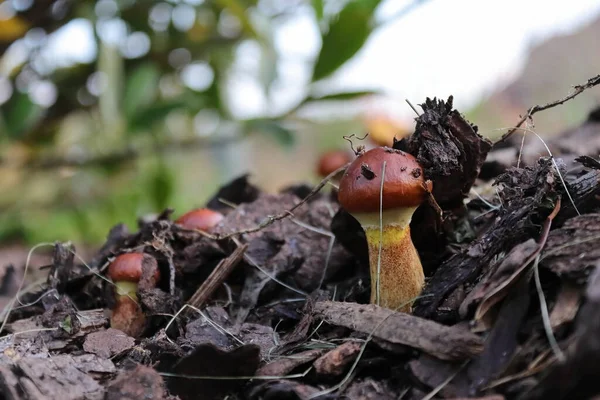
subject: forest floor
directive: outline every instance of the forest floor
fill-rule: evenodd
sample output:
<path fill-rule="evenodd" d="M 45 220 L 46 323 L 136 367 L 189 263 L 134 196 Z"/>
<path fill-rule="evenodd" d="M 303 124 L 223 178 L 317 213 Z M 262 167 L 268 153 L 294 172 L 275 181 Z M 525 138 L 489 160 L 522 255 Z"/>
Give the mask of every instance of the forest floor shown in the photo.
<path fill-rule="evenodd" d="M 0 399 L 336 399 L 590 399 L 599 394 L 600 330 L 600 166 L 600 111 L 593 109 L 588 120 L 539 147 L 540 139 L 529 134 L 532 115 L 558 105 L 600 82 L 597 76 L 565 98 L 528 111 L 516 129 L 496 143 L 489 142 L 448 101 L 426 99 L 412 135 L 393 145 L 415 156 L 434 185 L 430 200 L 416 211 L 411 223 L 412 240 L 419 253 L 427 281 L 410 314 L 370 304 L 369 262 L 364 232 L 356 220 L 340 207 L 335 192 L 323 182 L 315 188 L 301 184 L 267 195 L 242 176 L 222 187 L 205 206 L 222 213 L 225 218 L 209 233 L 185 229 L 173 222 L 171 209 L 141 222 L 136 233 L 119 224 L 109 232 L 106 243 L 84 261 L 70 243 L 56 243 L 48 266 L 40 270 L 41 283 L 23 286 L 6 267 L 1 274 L 0 291 L 5 303 L 0 330 Z M 140 251 L 156 259 L 161 278 L 156 287 L 140 284 L 136 295 L 145 317 L 144 329 L 134 337 L 110 327 L 110 309 L 115 306 L 115 284 L 106 278 L 107 268 L 117 255 Z"/>

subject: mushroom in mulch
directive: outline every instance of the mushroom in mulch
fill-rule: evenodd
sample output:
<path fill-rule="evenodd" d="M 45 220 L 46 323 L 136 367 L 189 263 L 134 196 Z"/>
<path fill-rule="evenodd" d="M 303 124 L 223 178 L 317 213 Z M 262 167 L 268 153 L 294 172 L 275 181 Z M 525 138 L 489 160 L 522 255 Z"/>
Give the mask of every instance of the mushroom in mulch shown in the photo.
<path fill-rule="evenodd" d="M 208 208 L 199 208 L 190 211 L 179 217 L 175 222 L 178 225 L 185 229 L 194 230 L 198 230 L 208 232 L 223 220 L 224 215 L 217 211 L 212 210 Z"/>
<path fill-rule="evenodd" d="M 387 308 L 410 312 L 412 303 L 421 292 L 424 282 L 424 274 L 419 256 L 412 242 L 410 232 L 410 223 L 414 212 L 426 199 L 432 189 L 432 181 L 425 180 L 422 168 L 413 156 L 405 152 L 385 147 L 378 147 L 358 155 L 347 169 L 340 182 L 338 198 L 342 207 L 358 220 L 365 232 L 368 244 L 371 281 L 371 302 Z"/>
<path fill-rule="evenodd" d="M 138 289 L 141 280 L 145 279 L 144 284 L 150 287 L 156 287 L 160 278 L 160 274 L 156 260 L 152 256 L 142 253 L 126 253 L 118 256 L 110 265 L 108 269 L 108 276 L 115 285 L 115 292 L 116 302 L 111 314 L 110 323 L 111 327 L 119 330 L 133 337 L 137 337 L 141 335 L 146 325 L 146 317 L 138 302 Z"/>

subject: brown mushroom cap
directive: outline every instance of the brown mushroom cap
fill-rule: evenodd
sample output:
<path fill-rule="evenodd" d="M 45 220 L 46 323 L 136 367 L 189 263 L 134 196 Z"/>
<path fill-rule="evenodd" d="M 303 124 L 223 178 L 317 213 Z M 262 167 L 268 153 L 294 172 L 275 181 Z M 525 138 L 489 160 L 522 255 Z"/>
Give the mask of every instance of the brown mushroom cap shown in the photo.
<path fill-rule="evenodd" d="M 379 147 L 370 150 L 357 157 L 347 169 L 340 181 L 338 199 L 343 208 L 350 213 L 357 212 L 363 212 L 367 213 L 379 211 L 380 203 L 381 179 L 383 163 L 386 162 L 385 174 L 382 201 L 382 206 L 384 210 L 388 209 L 406 207 L 418 207 L 425 199 L 427 194 L 431 189 L 431 181 L 425 181 L 422 167 L 413 156 L 405 152 L 385 147 Z"/>
<path fill-rule="evenodd" d="M 153 283 L 155 286 L 161 276 L 157 267 L 156 261 L 152 256 L 142 253 L 126 253 L 118 256 L 110 265 L 108 269 L 108 277 L 114 282 L 120 282 L 125 281 L 138 283 L 142 277 L 144 265 L 154 270 Z"/>
<path fill-rule="evenodd" d="M 344 150 L 331 150 L 322 154 L 318 161 L 317 172 L 320 176 L 325 177 L 335 171 L 339 168 L 349 163 L 353 160 L 352 154 Z"/>
<path fill-rule="evenodd" d="M 193 229 L 205 231 L 209 231 L 219 223 L 224 217 L 222 213 L 206 208 L 200 208 L 188 212 L 177 219 L 175 223 L 187 229 Z"/>

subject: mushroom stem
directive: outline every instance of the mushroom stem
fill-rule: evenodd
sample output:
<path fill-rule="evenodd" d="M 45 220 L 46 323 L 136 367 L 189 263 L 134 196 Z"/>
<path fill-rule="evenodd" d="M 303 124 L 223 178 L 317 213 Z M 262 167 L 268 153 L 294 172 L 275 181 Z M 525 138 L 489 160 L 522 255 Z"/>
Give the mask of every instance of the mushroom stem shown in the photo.
<path fill-rule="evenodd" d="M 398 209 L 384 210 L 381 216 L 381 222 L 379 213 L 356 213 L 355 217 L 361 223 L 366 235 L 369 253 L 371 284 L 371 303 L 387 308 L 410 313 L 412 302 L 421 292 L 424 282 L 424 274 L 419 256 L 412 242 L 410 232 L 410 222 L 416 207 L 407 207 Z"/>

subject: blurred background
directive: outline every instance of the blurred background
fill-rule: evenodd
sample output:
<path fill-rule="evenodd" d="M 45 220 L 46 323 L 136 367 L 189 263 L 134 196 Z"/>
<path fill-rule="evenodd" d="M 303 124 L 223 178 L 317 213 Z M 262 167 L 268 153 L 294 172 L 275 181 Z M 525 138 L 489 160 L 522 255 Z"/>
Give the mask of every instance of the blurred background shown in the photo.
<path fill-rule="evenodd" d="M 40 241 L 70 240 L 83 249 L 100 245 L 111 227 L 122 221 L 135 230 L 137 219 L 173 206 L 176 216 L 203 203 L 222 184 L 243 173 L 251 173 L 253 182 L 269 192 L 299 182 L 316 183 L 315 164 L 322 151 L 349 146 L 342 135 L 372 133 L 401 137 L 412 132 L 415 114 L 405 100 L 417 107 L 428 97 L 455 97 L 455 106 L 479 127 L 482 134 L 491 138 L 501 135 L 528 107 L 561 98 L 574 86 L 599 73 L 600 2 L 596 0 L 545 1 L 541 0 L 486 2 L 475 0 L 82 0 L 0 0 L 0 245 L 3 264 Z M 561 107 L 536 115 L 536 132 L 549 136 L 584 120 L 591 108 L 599 104 L 600 92 L 595 88 Z"/>

